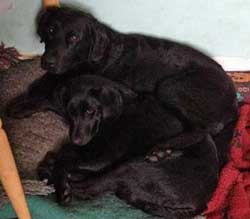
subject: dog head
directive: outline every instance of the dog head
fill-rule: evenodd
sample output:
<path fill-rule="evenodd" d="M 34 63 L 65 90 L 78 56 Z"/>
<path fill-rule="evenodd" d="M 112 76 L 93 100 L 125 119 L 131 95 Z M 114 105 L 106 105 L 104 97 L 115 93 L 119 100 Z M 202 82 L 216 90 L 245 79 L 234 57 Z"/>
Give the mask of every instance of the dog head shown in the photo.
<path fill-rule="evenodd" d="M 100 77 L 94 76 L 88 76 L 86 75 L 75 78 L 66 86 L 62 86 L 57 89 L 57 93 L 55 97 L 57 100 L 61 100 L 65 109 L 70 125 L 70 135 L 71 141 L 77 145 L 85 145 L 97 134 L 101 124 L 109 119 L 113 119 L 120 116 L 123 110 L 124 104 L 136 98 L 136 94 L 129 89 L 123 86 L 106 79 Z"/>
<path fill-rule="evenodd" d="M 45 51 L 41 60 L 41 66 L 50 73 L 55 74 L 62 74 L 69 70 L 70 70 L 83 63 L 88 63 L 90 60 L 95 61 L 99 60 L 103 55 L 105 49 L 108 43 L 108 36 L 101 30 L 105 27 L 97 22 L 95 18 L 89 14 L 84 12 L 65 7 L 49 7 L 51 8 L 44 9 L 40 12 L 37 18 L 37 32 L 41 39 L 41 42 L 45 42 Z"/>

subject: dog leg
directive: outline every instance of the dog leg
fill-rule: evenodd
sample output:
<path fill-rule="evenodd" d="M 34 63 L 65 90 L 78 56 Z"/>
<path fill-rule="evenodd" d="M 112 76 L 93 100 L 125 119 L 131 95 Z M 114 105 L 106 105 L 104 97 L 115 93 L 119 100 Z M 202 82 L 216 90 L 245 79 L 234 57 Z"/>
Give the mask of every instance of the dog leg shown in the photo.
<path fill-rule="evenodd" d="M 39 165 L 38 170 L 38 174 L 41 179 L 47 179 L 49 184 L 54 184 L 56 190 L 56 194 L 57 200 L 60 204 L 65 205 L 71 204 L 72 196 L 72 183 L 76 184 L 80 184 L 84 182 L 90 178 L 94 178 L 104 167 L 105 169 L 105 163 L 100 168 L 100 164 L 98 161 L 99 154 L 104 154 L 108 155 L 107 149 L 103 144 L 103 140 L 97 137 L 84 147 L 76 146 L 72 144 L 66 144 L 61 147 L 59 151 L 55 152 L 48 152 L 44 159 Z M 97 164 L 95 164 L 95 160 L 97 160 Z"/>
<path fill-rule="evenodd" d="M 6 115 L 11 117 L 19 119 L 23 118 L 28 117 L 35 113 L 44 111 L 45 110 L 50 108 L 50 105 L 47 99 L 43 98 L 31 98 L 28 96 L 24 94 L 20 96 L 11 101 L 8 105 L 6 109 Z"/>
<path fill-rule="evenodd" d="M 56 78 L 53 77 L 49 75 L 45 75 L 33 82 L 29 88 L 28 91 L 15 98 L 8 104 L 6 108 L 6 112 L 7 116 L 10 116 L 16 118 L 23 118 L 28 117 L 37 112 L 39 112 L 47 110 L 53 110 L 52 104 L 50 102 L 50 98 L 53 90 L 56 84 Z"/>
<path fill-rule="evenodd" d="M 39 163 L 37 170 L 38 175 L 41 180 L 47 180 L 48 182 L 48 184 L 53 184 L 53 172 L 54 170 L 57 157 L 57 154 L 53 152 L 49 151 L 45 156 L 43 160 Z"/>
<path fill-rule="evenodd" d="M 180 152 L 184 149 L 200 142 L 207 136 L 207 132 L 202 130 L 198 131 L 183 133 L 173 138 L 171 138 L 164 143 L 158 144 L 152 148 L 151 152 L 146 156 L 146 160 L 150 162 L 157 162 L 161 160 L 168 159 L 172 159 L 176 157 L 181 156 L 182 152 Z"/>
<path fill-rule="evenodd" d="M 70 144 L 66 144 L 61 147 L 58 152 L 48 152 L 41 163 L 39 165 L 37 170 L 39 178 L 43 180 L 47 180 L 49 184 L 53 184 L 56 190 L 56 194 L 58 202 L 63 205 L 66 205 L 70 203 L 72 198 L 70 182 L 72 179 L 72 173 L 78 171 L 77 167 L 78 162 L 80 159 L 80 155 L 78 147 L 74 147 Z M 79 176 L 83 177 L 83 173 L 76 175 L 75 174 L 73 180 L 79 180 Z"/>

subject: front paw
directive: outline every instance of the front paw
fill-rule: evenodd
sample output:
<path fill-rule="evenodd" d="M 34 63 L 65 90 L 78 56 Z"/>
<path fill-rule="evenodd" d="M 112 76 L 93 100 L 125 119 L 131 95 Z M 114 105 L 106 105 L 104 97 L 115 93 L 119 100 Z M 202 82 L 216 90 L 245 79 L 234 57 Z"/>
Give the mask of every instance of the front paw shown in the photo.
<path fill-rule="evenodd" d="M 155 149 L 155 150 L 150 152 L 145 158 L 146 161 L 149 162 L 154 163 L 162 161 L 167 160 L 175 159 L 181 157 L 183 155 L 183 151 L 179 150 L 175 150 L 168 148 L 170 149 Z"/>
<path fill-rule="evenodd" d="M 171 156 L 172 152 L 172 150 L 168 149 L 169 150 L 155 151 L 154 151 L 148 154 L 145 159 L 146 161 L 151 162 L 153 163 L 158 162 L 165 159 L 170 156 Z"/>
<path fill-rule="evenodd" d="M 69 205 L 72 199 L 72 192 L 70 184 L 71 176 L 63 167 L 56 165 L 57 159 L 56 153 L 52 152 L 48 152 L 42 162 L 39 164 L 38 169 L 38 175 L 41 180 L 47 180 L 49 184 L 53 184 L 55 188 L 56 192 L 56 195 L 58 203 L 62 205 Z"/>
<path fill-rule="evenodd" d="M 70 180 L 71 176 L 69 173 L 63 172 L 65 173 L 59 173 L 56 178 L 54 185 L 56 192 L 57 202 L 62 205 L 65 206 L 69 205 L 71 203 L 72 199 L 72 189 L 70 184 Z"/>

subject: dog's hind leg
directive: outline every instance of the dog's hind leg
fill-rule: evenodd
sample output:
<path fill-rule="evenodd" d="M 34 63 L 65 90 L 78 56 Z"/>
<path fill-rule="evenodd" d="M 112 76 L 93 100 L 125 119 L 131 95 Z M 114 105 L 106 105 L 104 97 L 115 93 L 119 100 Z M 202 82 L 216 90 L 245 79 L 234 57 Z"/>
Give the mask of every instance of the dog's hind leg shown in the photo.
<path fill-rule="evenodd" d="M 224 71 L 214 71 L 213 69 L 196 66 L 191 66 L 184 76 L 180 77 L 178 74 L 170 78 L 167 78 L 159 83 L 155 89 L 155 95 L 159 102 L 166 108 L 173 111 L 177 117 L 186 124 L 187 128 L 195 130 L 205 129 L 206 130 L 213 135 L 218 133 L 229 123 L 237 119 L 238 113 L 236 93 L 233 83 L 225 73 Z M 204 73 L 202 78 L 200 72 L 202 71 Z"/>
<path fill-rule="evenodd" d="M 162 143 L 156 144 L 151 150 L 146 157 L 146 160 L 153 162 L 156 162 L 166 158 L 174 156 L 178 156 L 181 152 L 184 149 L 200 142 L 209 134 L 204 130 L 200 130 L 202 131 L 198 131 L 186 132 L 181 134 L 166 141 Z"/>
<path fill-rule="evenodd" d="M 162 151 L 164 153 L 170 149 L 182 149 L 202 141 L 207 134 L 214 136 L 221 132 L 228 124 L 237 118 L 237 108 L 235 91 L 231 82 L 222 72 L 214 72 L 210 69 L 200 69 L 197 66 L 186 73 L 185 77 L 172 77 L 162 81 L 157 87 L 155 93 L 160 104 L 165 108 L 173 112 L 182 122 L 185 127 L 183 134 L 175 137 L 152 149 L 152 151 Z M 212 75 L 220 78 L 226 82 L 224 84 L 217 80 L 211 80 Z M 205 78 L 200 78 L 199 70 L 206 71 Z"/>

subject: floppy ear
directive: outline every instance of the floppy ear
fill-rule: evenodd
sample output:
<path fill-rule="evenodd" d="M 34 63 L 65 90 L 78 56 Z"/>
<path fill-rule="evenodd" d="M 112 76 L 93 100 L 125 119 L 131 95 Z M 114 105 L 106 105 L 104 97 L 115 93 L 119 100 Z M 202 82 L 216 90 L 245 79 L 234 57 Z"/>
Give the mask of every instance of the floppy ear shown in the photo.
<path fill-rule="evenodd" d="M 89 57 L 90 61 L 97 62 L 103 58 L 105 54 L 104 53 L 110 42 L 109 38 L 105 32 L 105 28 L 100 25 L 96 23 L 92 24 L 91 25 L 91 32 L 90 37 L 93 38 L 92 45 L 90 51 Z"/>
<path fill-rule="evenodd" d="M 43 35 L 42 37 L 44 30 L 44 29 L 46 25 L 45 25 L 47 21 L 48 17 L 50 13 L 43 7 L 38 13 L 37 17 L 36 18 L 36 22 L 37 34 L 41 37 L 41 41 L 39 42 L 43 42 L 44 40 Z"/>
<path fill-rule="evenodd" d="M 103 87 L 98 91 L 100 92 L 99 99 L 102 105 L 103 113 L 104 118 L 114 117 L 119 116 L 122 111 L 123 105 L 131 101 L 138 96 L 133 91 L 129 89 L 124 86 L 116 85 L 115 87 L 113 86 L 107 87 Z"/>
<path fill-rule="evenodd" d="M 70 98 L 70 95 L 67 87 L 62 85 L 56 88 L 53 94 L 53 107 L 54 111 L 60 115 L 63 114 L 63 115 L 65 114 L 67 110 L 67 106 Z"/>
<path fill-rule="evenodd" d="M 113 88 L 115 87 L 99 86 L 91 89 L 91 95 L 95 97 L 100 103 L 102 107 L 102 112 L 104 120 L 105 119 L 118 116 L 120 113 L 122 104 L 123 104 L 121 93 L 116 89 Z"/>
<path fill-rule="evenodd" d="M 36 17 L 36 23 L 37 33 L 41 38 L 41 42 L 45 41 L 44 40 L 44 36 L 43 36 L 45 28 L 47 28 L 47 23 L 49 18 L 51 14 L 56 13 L 54 12 L 58 10 L 58 7 L 52 6 L 51 7 L 45 8 L 41 8 Z"/>

